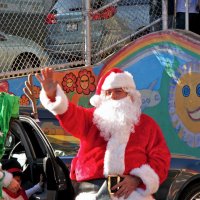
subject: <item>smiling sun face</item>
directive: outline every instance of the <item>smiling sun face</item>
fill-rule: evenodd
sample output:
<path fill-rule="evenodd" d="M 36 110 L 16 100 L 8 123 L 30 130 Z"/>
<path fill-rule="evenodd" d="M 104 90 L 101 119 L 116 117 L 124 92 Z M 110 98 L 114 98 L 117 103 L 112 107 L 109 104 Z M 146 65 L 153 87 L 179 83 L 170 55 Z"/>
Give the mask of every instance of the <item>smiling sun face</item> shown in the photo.
<path fill-rule="evenodd" d="M 200 147 L 200 63 L 190 63 L 179 68 L 175 74 L 176 80 L 172 80 L 170 89 L 169 100 L 169 112 L 171 116 L 172 122 L 179 137 L 184 141 L 191 147 Z"/>
<path fill-rule="evenodd" d="M 180 118 L 187 129 L 194 133 L 196 133 L 200 132 L 200 81 L 200 73 L 188 73 L 181 77 L 179 82 L 176 87 L 175 98 L 175 102 L 176 112 L 179 117 Z"/>

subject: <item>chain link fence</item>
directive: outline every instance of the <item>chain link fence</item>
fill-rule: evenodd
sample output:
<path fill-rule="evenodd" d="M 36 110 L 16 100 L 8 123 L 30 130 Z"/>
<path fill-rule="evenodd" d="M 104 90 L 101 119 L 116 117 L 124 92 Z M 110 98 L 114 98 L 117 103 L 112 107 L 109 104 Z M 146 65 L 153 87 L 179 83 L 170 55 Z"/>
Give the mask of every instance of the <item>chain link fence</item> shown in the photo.
<path fill-rule="evenodd" d="M 81 66 L 82 65 L 93 65 L 115 52 L 125 45 L 139 37 L 150 32 L 162 29 L 161 25 L 162 1 L 154 0 L 0 0 L 0 75 L 2 79 L 26 75 L 28 73 L 36 71 L 46 66 L 51 66 L 57 69 L 64 68 Z"/>

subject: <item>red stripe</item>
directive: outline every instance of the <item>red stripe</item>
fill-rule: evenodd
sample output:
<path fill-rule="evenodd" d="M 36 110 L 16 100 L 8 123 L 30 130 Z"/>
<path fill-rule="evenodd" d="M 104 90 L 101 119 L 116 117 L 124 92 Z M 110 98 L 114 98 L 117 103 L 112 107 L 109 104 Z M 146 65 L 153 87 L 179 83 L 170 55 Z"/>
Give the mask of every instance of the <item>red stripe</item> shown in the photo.
<path fill-rule="evenodd" d="M 22 170 L 18 168 L 11 168 L 7 170 L 7 171 L 11 173 L 16 172 L 22 172 Z"/>

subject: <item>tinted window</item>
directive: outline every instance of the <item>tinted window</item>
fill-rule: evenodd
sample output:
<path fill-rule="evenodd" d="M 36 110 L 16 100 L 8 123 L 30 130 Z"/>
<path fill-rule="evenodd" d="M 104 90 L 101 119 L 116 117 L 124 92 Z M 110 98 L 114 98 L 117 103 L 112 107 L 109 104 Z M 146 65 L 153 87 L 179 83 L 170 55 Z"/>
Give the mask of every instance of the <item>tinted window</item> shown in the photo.
<path fill-rule="evenodd" d="M 118 2 L 118 5 L 121 6 L 138 5 L 147 4 L 149 3 L 149 0 L 139 0 L 141 1 L 137 0 L 122 0 Z"/>
<path fill-rule="evenodd" d="M 76 11 L 80 11 L 82 7 L 82 0 L 75 0 L 77 1 L 71 0 L 58 0 L 56 4 L 54 6 L 52 10 L 57 10 L 58 13 L 70 12 L 73 11 L 71 12 Z"/>

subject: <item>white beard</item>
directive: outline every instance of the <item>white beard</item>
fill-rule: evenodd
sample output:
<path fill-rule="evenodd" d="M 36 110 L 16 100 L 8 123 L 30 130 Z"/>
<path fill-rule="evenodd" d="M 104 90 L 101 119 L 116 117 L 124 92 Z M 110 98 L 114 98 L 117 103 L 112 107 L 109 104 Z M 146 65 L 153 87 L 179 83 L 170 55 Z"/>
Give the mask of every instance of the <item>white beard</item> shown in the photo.
<path fill-rule="evenodd" d="M 95 109 L 93 121 L 96 125 L 100 131 L 100 135 L 107 141 L 108 141 L 104 159 L 104 175 L 107 176 L 110 174 L 123 174 L 125 167 L 125 151 L 130 134 L 134 132 L 134 126 L 139 120 L 140 115 L 141 111 L 140 109 L 140 105 L 136 100 L 134 104 L 129 96 L 120 100 L 105 99 L 99 107 Z"/>
<path fill-rule="evenodd" d="M 101 136 L 107 141 L 112 137 L 116 137 L 123 138 L 124 134 L 128 134 L 128 135 L 132 132 L 134 132 L 134 126 L 138 123 L 141 112 L 140 105 L 138 105 L 137 101 L 133 102 L 129 96 L 119 100 L 105 99 L 100 106 L 96 109 L 94 113 L 94 117 L 93 121 L 97 126 L 100 131 Z"/>

